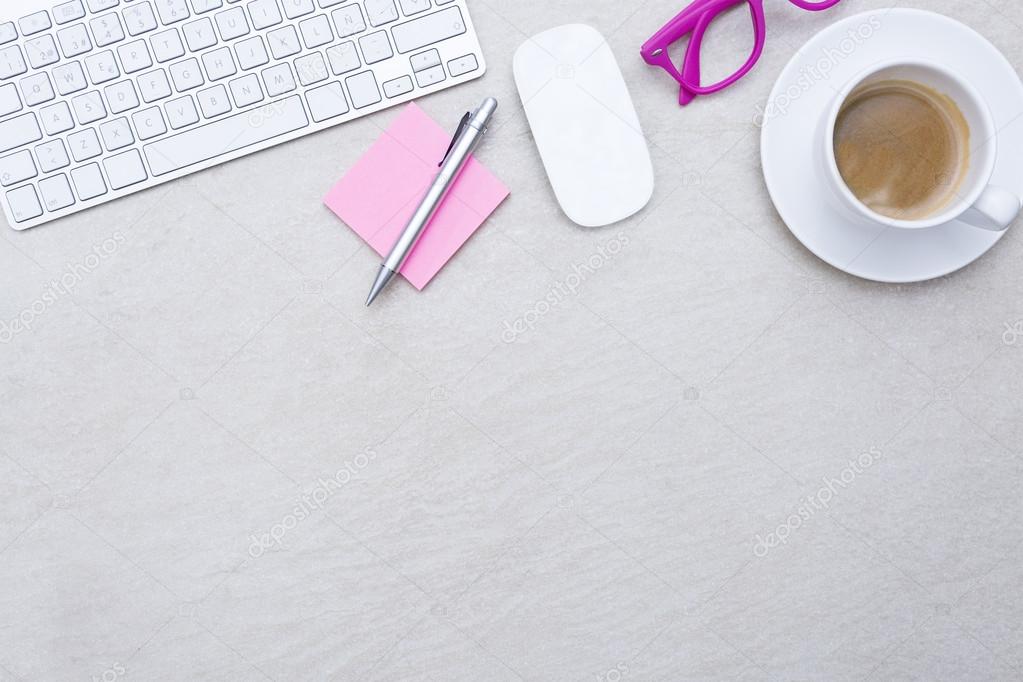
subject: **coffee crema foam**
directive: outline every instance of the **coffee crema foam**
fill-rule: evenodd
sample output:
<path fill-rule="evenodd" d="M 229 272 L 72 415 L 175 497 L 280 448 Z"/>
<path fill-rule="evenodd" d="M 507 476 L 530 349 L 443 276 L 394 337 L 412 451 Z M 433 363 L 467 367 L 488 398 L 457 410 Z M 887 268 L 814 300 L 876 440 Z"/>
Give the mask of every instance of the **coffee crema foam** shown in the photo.
<path fill-rule="evenodd" d="M 838 168 L 847 186 L 860 201 L 876 213 L 898 220 L 920 220 L 934 215 L 952 203 L 965 179 L 969 168 L 970 128 L 960 109 L 950 97 L 914 81 L 889 79 L 867 84 L 853 91 L 842 107 L 835 125 L 834 148 Z"/>

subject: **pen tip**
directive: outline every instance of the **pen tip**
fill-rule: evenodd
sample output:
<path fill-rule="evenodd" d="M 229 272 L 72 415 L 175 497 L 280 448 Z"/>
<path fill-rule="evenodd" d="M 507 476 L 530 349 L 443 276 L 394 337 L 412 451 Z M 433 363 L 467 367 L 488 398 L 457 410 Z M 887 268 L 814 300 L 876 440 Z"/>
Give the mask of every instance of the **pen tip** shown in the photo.
<path fill-rule="evenodd" d="M 375 286 L 370 292 L 366 300 L 365 306 L 369 308 L 381 292 L 382 288 Z"/>
<path fill-rule="evenodd" d="M 381 268 L 366 301 L 366 307 L 370 306 L 384 289 L 390 281 L 395 273 L 385 267 Z"/>

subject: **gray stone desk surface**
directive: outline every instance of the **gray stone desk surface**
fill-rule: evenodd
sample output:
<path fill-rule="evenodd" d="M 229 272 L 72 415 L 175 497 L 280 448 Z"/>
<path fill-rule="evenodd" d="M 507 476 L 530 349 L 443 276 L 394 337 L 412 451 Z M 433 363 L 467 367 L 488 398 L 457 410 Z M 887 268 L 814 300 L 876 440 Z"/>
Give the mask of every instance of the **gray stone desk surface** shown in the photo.
<path fill-rule="evenodd" d="M 635 57 L 640 43 L 683 5 L 679 0 L 470 0 L 491 68 L 483 80 L 421 100 L 421 106 L 446 126 L 485 94 L 504 104 L 481 158 L 510 186 L 513 194 L 423 294 L 397 285 L 369 311 L 361 306 L 379 261 L 319 200 L 397 113 L 391 110 L 25 233 L 0 232 L 0 320 L 34 309 L 31 328 L 0 346 L 0 680 L 552 680 L 827 679 L 1009 680 L 1023 678 L 1023 334 L 1023 234 L 1016 228 L 988 256 L 954 276 L 918 286 L 886 286 L 855 280 L 820 263 L 790 236 L 769 202 L 760 174 L 754 111 L 796 48 L 828 22 L 885 2 L 848 0 L 829 13 L 813 14 L 768 0 L 769 40 L 761 64 L 739 86 L 680 111 L 671 82 Z M 610 38 L 632 90 L 657 168 L 657 194 L 643 214 L 610 229 L 586 230 L 569 225 L 554 203 L 512 83 L 511 54 L 527 35 L 573 20 L 593 24 Z M 1013 0 L 898 2 L 944 12 L 979 30 L 1023 70 L 1023 6 Z M 714 50 L 741 49 L 734 33 L 716 30 Z M 69 272 L 73 291 L 44 297 L 51 282 Z"/>

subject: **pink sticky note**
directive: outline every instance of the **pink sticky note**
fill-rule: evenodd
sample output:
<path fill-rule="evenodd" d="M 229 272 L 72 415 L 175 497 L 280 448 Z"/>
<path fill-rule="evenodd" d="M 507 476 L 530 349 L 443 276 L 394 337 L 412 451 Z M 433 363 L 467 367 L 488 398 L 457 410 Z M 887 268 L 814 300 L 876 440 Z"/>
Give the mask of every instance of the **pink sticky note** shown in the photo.
<path fill-rule="evenodd" d="M 368 151 L 328 193 L 323 202 L 382 256 L 390 251 L 435 177 L 454 130 L 445 130 L 414 104 L 409 104 Z M 473 157 L 468 163 L 403 267 L 400 273 L 421 291 L 506 197 L 510 191 L 486 168 Z"/>

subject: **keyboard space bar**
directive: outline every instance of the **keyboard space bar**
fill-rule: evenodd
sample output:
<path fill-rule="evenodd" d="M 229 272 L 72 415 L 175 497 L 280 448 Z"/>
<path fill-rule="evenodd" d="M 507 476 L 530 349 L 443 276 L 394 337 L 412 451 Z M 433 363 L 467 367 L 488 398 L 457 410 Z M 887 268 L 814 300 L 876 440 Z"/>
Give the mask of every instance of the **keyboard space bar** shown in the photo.
<path fill-rule="evenodd" d="M 158 141 L 143 147 L 153 176 L 159 176 L 239 150 L 306 127 L 309 123 L 300 96 L 293 96 L 257 109 L 227 117 L 206 125 Z"/>

